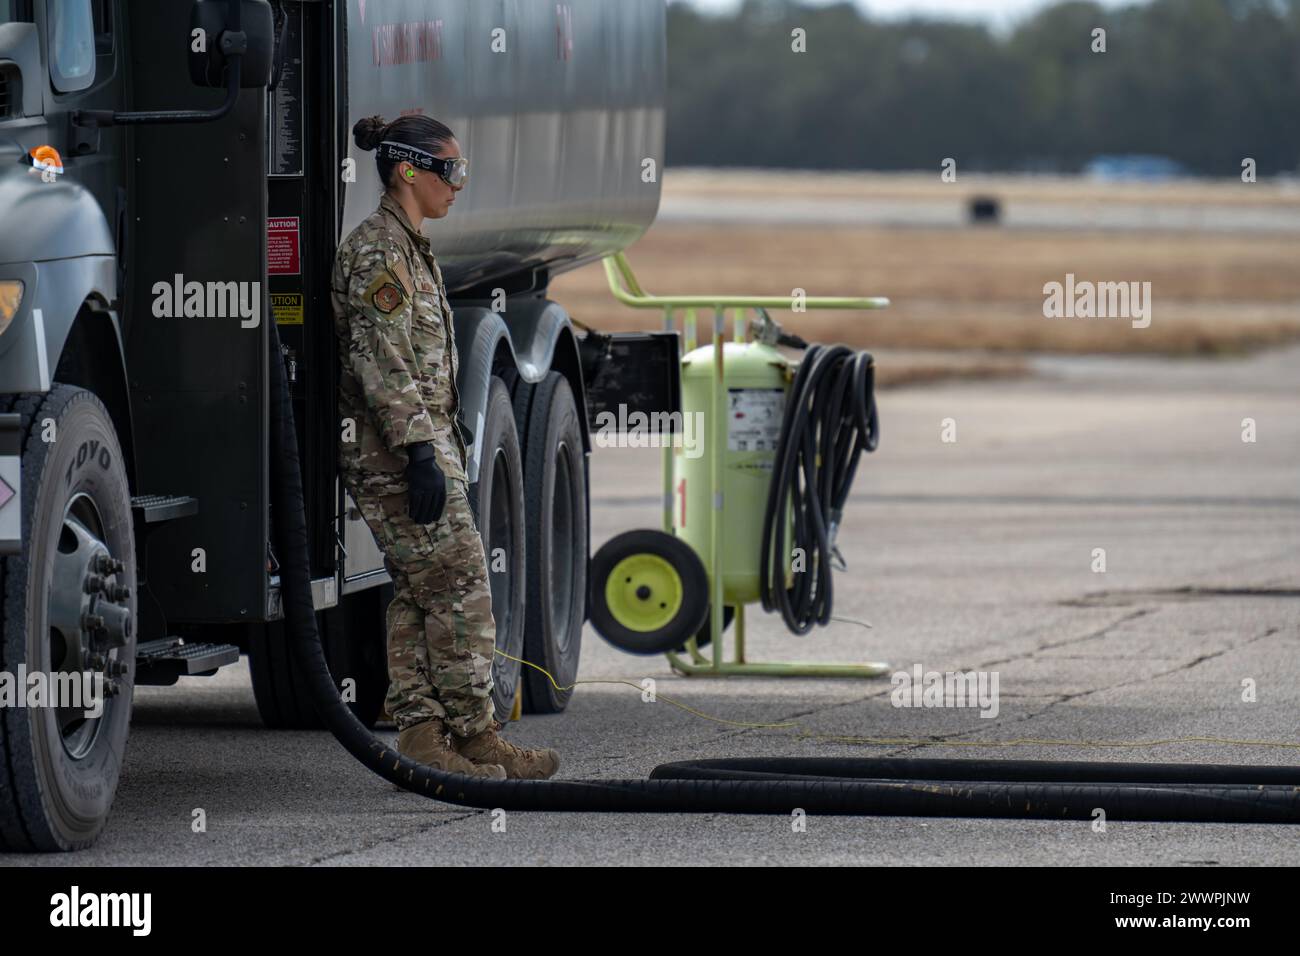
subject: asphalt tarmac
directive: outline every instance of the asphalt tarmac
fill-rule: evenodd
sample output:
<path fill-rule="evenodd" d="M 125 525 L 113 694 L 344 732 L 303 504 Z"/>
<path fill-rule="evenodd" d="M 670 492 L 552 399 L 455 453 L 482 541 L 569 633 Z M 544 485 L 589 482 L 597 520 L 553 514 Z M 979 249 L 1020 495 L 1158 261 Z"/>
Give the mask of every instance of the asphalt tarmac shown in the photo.
<path fill-rule="evenodd" d="M 735 755 L 926 756 L 1286 764 L 1300 759 L 1300 349 L 1236 360 L 1042 359 L 1031 378 L 907 388 L 881 393 L 882 447 L 862 465 L 839 540 L 849 569 L 835 577 L 836 614 L 872 624 L 836 623 L 798 639 L 755 606 L 746 618 L 749 655 L 754 660 L 885 661 L 898 671 L 997 673 L 997 717 L 982 717 L 977 707 L 894 707 L 890 680 L 686 679 L 672 675 L 663 658 L 635 658 L 614 650 L 586 628 L 580 685 L 567 712 L 511 724 L 509 738 L 561 750 L 565 778 L 641 777 L 667 760 Z M 6 856 L 0 865 L 273 864 L 317 865 L 482 864 L 1293 865 L 1300 861 L 1300 826 L 1108 822 L 1103 833 L 1089 822 L 809 817 L 802 833 L 784 816 L 507 813 L 459 809 L 398 791 L 356 764 L 325 732 L 269 732 L 260 726 L 244 661 L 212 678 L 186 679 L 173 688 L 139 688 L 123 779 L 109 826 L 94 848 L 69 856 Z M 658 451 L 600 448 L 593 457 L 593 548 L 623 529 L 658 526 Z M 646 677 L 655 678 L 659 701 L 647 704 L 636 686 Z M 1255 421 L 1255 442 L 1241 441 L 1246 417 Z M 954 422 L 957 441 L 943 442 L 944 419 Z M 197 808 L 205 813 L 206 832 L 191 828 Z M 672 706 L 669 697 L 716 720 Z"/>

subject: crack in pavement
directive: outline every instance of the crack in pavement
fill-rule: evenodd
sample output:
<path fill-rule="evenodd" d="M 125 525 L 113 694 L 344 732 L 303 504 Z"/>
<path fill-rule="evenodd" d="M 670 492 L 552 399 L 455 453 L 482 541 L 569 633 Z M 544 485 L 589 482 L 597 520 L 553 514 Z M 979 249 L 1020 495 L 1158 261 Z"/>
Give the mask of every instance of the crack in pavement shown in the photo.
<path fill-rule="evenodd" d="M 1260 634 L 1216 651 L 1199 655 L 1191 661 L 1164 671 L 1127 681 L 1104 688 L 1096 688 L 1071 694 L 1062 695 L 1047 705 L 1040 713 L 1044 712 L 1057 704 L 1066 702 L 1105 690 L 1150 682 L 1168 675 L 1193 668 L 1204 662 L 1224 655 L 1230 652 L 1250 645 L 1279 632 L 1280 627 L 1269 627 Z"/>
<path fill-rule="evenodd" d="M 1022 722 L 1044 715 L 1057 705 L 1093 694 L 1151 681 L 1188 669 L 1232 651 L 1249 645 L 1280 632 L 1280 627 L 1270 627 L 1260 634 L 1160 672 L 1138 678 L 1074 693 L 1059 694 L 1039 710 L 1012 717 L 1013 722 Z M 1143 607 L 1126 613 L 1102 627 L 1079 636 L 1043 642 L 1025 652 L 984 662 L 972 669 L 980 670 L 1003 664 L 1037 659 L 1041 652 L 1101 638 L 1126 624 L 1157 612 L 1161 607 Z M 772 722 L 785 723 L 802 718 L 826 714 L 838 708 L 858 705 L 890 693 L 890 687 L 883 687 L 877 691 L 845 701 L 840 701 L 793 712 Z M 715 745 L 743 735 L 778 728 L 742 727 L 723 730 L 700 741 L 671 746 L 668 750 L 669 756 L 688 749 L 696 750 L 702 745 Z M 896 756 L 982 732 L 988 728 L 979 727 L 949 733 L 931 734 L 929 740 L 886 752 L 884 756 Z M 1027 700 L 1045 695 L 1020 695 Z"/>
<path fill-rule="evenodd" d="M 1049 650 L 1106 636 L 1111 631 L 1133 620 L 1155 613 L 1156 608 L 1141 608 L 1126 614 L 1096 631 L 1079 636 L 1052 642 L 1041 643 L 1035 648 L 1024 653 L 981 663 L 976 669 L 984 669 L 1003 664 L 1034 658 L 1039 652 Z"/>
<path fill-rule="evenodd" d="M 1280 627 L 1271 627 L 1254 637 L 1239 642 L 1210 653 L 1198 655 L 1195 659 L 1163 671 L 1129 680 L 1077 692 L 1058 695 L 1039 710 L 1014 717 L 1014 722 L 1023 722 L 1042 716 L 1058 705 L 1101 692 L 1150 682 L 1178 672 L 1187 670 L 1232 651 L 1248 646 L 1281 631 Z M 982 732 L 987 728 L 974 728 L 950 734 L 933 735 L 932 741 L 908 746 L 886 755 L 892 756 Z"/>
<path fill-rule="evenodd" d="M 378 847 L 397 842 L 411 836 L 423 835 L 445 826 L 484 815 L 488 810 L 475 809 L 470 812 L 461 813 L 454 816 L 417 827 L 414 832 L 403 832 L 388 838 L 379 839 L 361 846 L 357 846 L 316 857 L 297 865 L 304 866 L 314 866 L 323 862 L 343 858 Z"/>
<path fill-rule="evenodd" d="M 1047 713 L 1055 706 L 1097 693 L 1152 681 L 1193 667 L 1281 632 L 1280 627 L 1269 627 L 1260 634 L 1210 653 L 1199 655 L 1192 660 L 1153 674 L 1083 691 L 1058 695 L 1039 710 L 1015 716 L 1011 720 L 1017 723 L 1037 718 Z M 1124 624 L 1155 612 L 1159 608 L 1142 608 L 1127 614 L 1099 629 L 1080 636 L 1057 641 L 1046 642 L 1023 654 L 994 660 L 981 665 L 978 669 L 1005 663 L 1035 659 L 1040 652 L 1104 636 Z M 989 728 L 972 728 L 966 730 L 929 735 L 931 740 L 884 752 L 886 756 L 897 756 L 983 732 Z M 888 692 L 882 689 L 879 693 L 813 708 L 791 715 L 786 720 L 826 713 L 839 707 L 860 704 Z M 765 728 L 738 728 L 718 734 L 707 742 L 714 743 Z"/>
<path fill-rule="evenodd" d="M 1210 599 L 1226 597 L 1259 597 L 1285 599 L 1300 597 L 1300 589 L 1261 587 L 1235 587 L 1186 586 L 1178 588 L 1158 589 L 1141 589 L 1130 591 L 1102 591 L 1090 593 L 1081 598 L 1071 599 L 1058 602 L 1063 607 L 1099 607 L 1128 606 L 1118 602 L 1144 600 L 1164 601 L 1170 603 L 1198 599 Z"/>
<path fill-rule="evenodd" d="M 1155 608 L 1143 608 L 1125 614 L 1100 629 L 1079 636 L 1041 644 L 1023 654 L 993 661 L 980 667 L 1033 658 L 1038 652 L 1103 636 L 1125 623 L 1155 612 Z M 874 692 L 845 701 L 840 701 L 812 707 L 783 716 L 771 723 L 786 723 L 801 718 L 824 714 L 840 707 L 855 706 L 890 693 L 892 688 L 885 686 Z M 777 728 L 751 727 L 723 729 L 713 736 L 697 741 L 670 746 L 667 751 L 669 757 L 687 749 L 697 750 L 703 745 L 715 745 L 745 734 Z M 940 742 L 954 737 L 940 735 L 934 742 Z M 963 731 L 964 734 L 978 731 Z M 904 748 L 903 753 L 912 748 Z"/>
<path fill-rule="evenodd" d="M 1146 608 L 1126 613 L 1099 630 L 1089 632 L 1080 636 L 1041 644 L 1024 654 L 991 662 L 998 663 L 1030 658 L 1040 651 L 1047 650 L 1073 643 L 1097 638 L 1127 622 L 1152 613 L 1156 609 Z M 775 723 L 787 723 L 798 719 L 827 713 L 839 707 L 857 706 L 891 692 L 891 686 L 882 686 L 879 690 L 844 701 L 833 702 L 790 713 L 770 722 Z M 780 728 L 750 727 L 721 729 L 717 734 L 695 741 L 672 745 L 666 751 L 670 757 L 686 750 L 696 751 L 702 746 L 719 744 L 742 735 L 767 730 L 774 730 Z M 577 778 L 591 780 L 600 778 Z"/>

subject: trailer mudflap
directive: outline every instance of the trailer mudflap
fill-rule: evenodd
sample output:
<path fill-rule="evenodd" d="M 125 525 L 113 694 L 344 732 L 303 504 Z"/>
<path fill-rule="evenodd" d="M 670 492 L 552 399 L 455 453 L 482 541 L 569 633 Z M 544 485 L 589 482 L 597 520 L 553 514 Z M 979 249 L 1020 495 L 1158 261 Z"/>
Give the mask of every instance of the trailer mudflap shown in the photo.
<path fill-rule="evenodd" d="M 21 463 L 21 451 L 22 439 L 21 416 L 17 414 L 2 414 L 0 418 L 0 555 L 21 553 L 22 548 Z"/>

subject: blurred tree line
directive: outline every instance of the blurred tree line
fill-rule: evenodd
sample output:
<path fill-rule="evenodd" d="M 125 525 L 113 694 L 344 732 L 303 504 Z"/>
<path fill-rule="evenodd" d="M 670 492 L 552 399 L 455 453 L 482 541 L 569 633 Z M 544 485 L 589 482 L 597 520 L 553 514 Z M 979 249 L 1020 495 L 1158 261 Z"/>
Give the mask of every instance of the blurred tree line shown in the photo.
<path fill-rule="evenodd" d="M 734 15 L 707 15 L 681 3 L 668 8 L 669 93 L 666 161 L 672 164 L 817 168 L 935 169 L 949 156 L 965 171 L 1076 171 L 1097 154 L 1151 154 L 1171 157 L 1198 174 L 1238 177 L 1244 157 L 1256 159 L 1260 177 L 1300 167 L 1300 0 L 1154 0 L 1149 4 L 1107 9 L 1090 2 L 1064 2 L 1048 7 L 1003 34 L 981 25 L 931 19 L 872 21 L 850 3 L 807 8 L 794 0 L 747 0 Z M 807 53 L 793 53 L 791 30 L 805 29 Z M 1105 29 L 1106 53 L 1093 52 L 1095 27 Z"/>

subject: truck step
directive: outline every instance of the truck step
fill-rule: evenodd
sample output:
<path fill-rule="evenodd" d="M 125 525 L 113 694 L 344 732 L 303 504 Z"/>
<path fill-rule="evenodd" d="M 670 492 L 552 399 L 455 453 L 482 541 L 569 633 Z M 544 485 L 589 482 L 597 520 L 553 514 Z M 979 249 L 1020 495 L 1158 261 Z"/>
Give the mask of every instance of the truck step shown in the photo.
<path fill-rule="evenodd" d="M 187 642 L 181 637 L 168 637 L 143 643 L 137 646 L 136 661 L 136 685 L 172 685 L 181 676 L 211 676 L 221 667 L 238 661 L 241 652 L 236 645 L 201 642 Z"/>
<path fill-rule="evenodd" d="M 132 496 L 131 504 L 137 520 L 150 524 L 198 514 L 198 500 L 191 496 L 147 495 Z"/>

